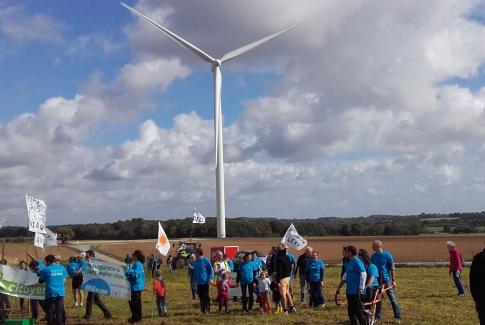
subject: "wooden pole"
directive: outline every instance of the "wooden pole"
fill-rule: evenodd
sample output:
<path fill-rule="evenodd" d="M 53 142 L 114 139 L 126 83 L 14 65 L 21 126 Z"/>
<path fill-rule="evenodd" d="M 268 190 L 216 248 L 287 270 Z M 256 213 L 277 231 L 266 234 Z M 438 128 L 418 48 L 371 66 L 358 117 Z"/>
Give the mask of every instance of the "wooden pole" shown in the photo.
<path fill-rule="evenodd" d="M 2 265 L 4 260 L 5 256 L 5 250 L 6 238 L 3 238 L 2 247 Z"/>

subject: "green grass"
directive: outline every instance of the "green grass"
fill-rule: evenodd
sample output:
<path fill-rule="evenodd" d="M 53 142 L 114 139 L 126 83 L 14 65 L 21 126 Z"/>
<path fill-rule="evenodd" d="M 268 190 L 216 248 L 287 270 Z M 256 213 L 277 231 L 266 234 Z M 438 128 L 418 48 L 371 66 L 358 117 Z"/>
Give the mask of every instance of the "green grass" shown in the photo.
<path fill-rule="evenodd" d="M 152 303 L 152 296 L 151 289 L 146 291 L 142 296 L 144 317 L 143 324 L 321 324 L 347 324 L 347 316 L 346 309 L 335 305 L 332 300 L 338 280 L 340 268 L 327 268 L 325 276 L 325 289 L 326 309 L 315 311 L 311 308 L 300 307 L 296 302 L 297 313 L 284 316 L 280 314 L 268 315 L 262 315 L 255 311 L 249 314 L 243 314 L 239 303 L 231 303 L 231 313 L 227 315 L 218 313 L 216 305 L 212 305 L 212 312 L 208 315 L 201 315 L 198 308 L 198 301 L 192 300 L 185 270 L 178 270 L 173 272 L 163 269 L 168 289 L 167 299 L 169 312 L 169 316 L 162 318 L 155 316 L 151 319 L 152 312 L 155 308 Z M 401 308 L 403 320 L 403 324 L 437 324 L 469 325 L 478 323 L 473 302 L 470 296 L 463 298 L 458 298 L 452 280 L 448 274 L 448 270 L 444 268 L 404 268 L 397 270 L 398 287 L 396 292 Z M 72 296 L 70 288 L 70 280 L 66 284 L 67 289 L 66 304 L 69 324 L 125 324 L 130 315 L 127 301 L 103 297 L 104 301 L 113 314 L 113 320 L 104 323 L 100 310 L 94 306 L 92 322 L 83 322 L 78 319 L 83 316 L 84 309 L 72 307 Z M 383 310 L 383 320 L 380 324 L 392 324 L 392 312 L 389 302 L 385 299 Z M 299 301 L 299 288 L 296 280 L 294 297 Z M 215 298 L 216 292 L 215 288 L 211 288 L 211 298 Z M 147 289 L 151 288 L 151 279 L 148 275 Z M 464 270 L 465 282 L 468 281 L 468 270 Z"/>

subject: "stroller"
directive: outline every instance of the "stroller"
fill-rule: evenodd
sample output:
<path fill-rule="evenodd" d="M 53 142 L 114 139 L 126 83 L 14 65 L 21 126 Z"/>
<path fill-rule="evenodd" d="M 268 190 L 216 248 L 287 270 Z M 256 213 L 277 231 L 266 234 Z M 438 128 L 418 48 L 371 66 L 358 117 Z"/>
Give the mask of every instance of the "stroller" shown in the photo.
<path fill-rule="evenodd" d="M 377 304 L 382 301 L 382 298 L 385 292 L 393 288 L 392 285 L 386 288 L 385 284 L 380 281 L 381 285 L 375 290 L 369 301 L 364 301 L 363 305 L 364 309 L 364 314 L 367 321 L 367 325 L 375 325 L 375 316 L 376 312 Z M 335 296 L 335 302 L 337 306 L 341 307 L 347 304 L 347 300 L 340 300 L 338 293 Z"/>

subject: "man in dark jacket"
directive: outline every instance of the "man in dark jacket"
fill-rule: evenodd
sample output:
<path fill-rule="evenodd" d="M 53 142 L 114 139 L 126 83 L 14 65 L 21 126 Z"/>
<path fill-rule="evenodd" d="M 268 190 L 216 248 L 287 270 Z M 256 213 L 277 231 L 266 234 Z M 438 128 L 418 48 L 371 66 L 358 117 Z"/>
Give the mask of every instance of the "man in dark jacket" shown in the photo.
<path fill-rule="evenodd" d="M 485 325 L 485 276 L 484 278 L 485 270 L 485 249 L 480 253 L 479 253 L 474 256 L 470 270 L 470 288 L 471 294 L 475 302 L 478 314 L 480 321 L 480 325 Z"/>
<path fill-rule="evenodd" d="M 278 286 L 281 297 L 283 309 L 285 313 L 292 312 L 294 311 L 293 301 L 289 291 L 290 281 L 291 277 L 292 265 L 290 258 L 286 255 L 286 250 L 283 244 L 278 245 L 278 250 L 275 263 L 276 272 L 277 276 Z"/>
<path fill-rule="evenodd" d="M 301 305 L 305 305 L 305 294 L 310 298 L 309 305 L 312 304 L 310 292 L 310 288 L 309 284 L 307 280 L 307 265 L 312 255 L 313 251 L 312 247 L 308 246 L 303 254 L 299 256 L 296 267 L 294 275 L 295 280 L 297 278 L 297 274 L 299 271 L 300 294 L 301 300 L 300 299 Z"/>

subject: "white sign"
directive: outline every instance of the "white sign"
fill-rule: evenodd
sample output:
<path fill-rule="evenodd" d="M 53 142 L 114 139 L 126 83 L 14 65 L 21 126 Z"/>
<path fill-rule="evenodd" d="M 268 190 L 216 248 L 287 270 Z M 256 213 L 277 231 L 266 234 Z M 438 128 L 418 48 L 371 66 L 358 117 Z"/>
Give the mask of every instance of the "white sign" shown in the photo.
<path fill-rule="evenodd" d="M 45 239 L 44 234 L 36 232 L 35 235 L 34 239 L 34 243 L 33 243 L 35 247 L 44 248 L 45 243 Z"/>
<path fill-rule="evenodd" d="M 282 244 L 285 244 L 294 249 L 299 250 L 300 250 L 307 246 L 307 241 L 300 235 L 298 233 L 295 227 L 292 223 L 285 234 L 281 241 Z"/>
<path fill-rule="evenodd" d="M 29 231 L 37 233 L 46 233 L 45 227 L 46 213 L 47 205 L 46 207 L 45 201 L 33 197 L 26 194 L 26 201 L 27 211 L 29 219 Z"/>
<path fill-rule="evenodd" d="M 87 291 L 102 294 L 122 299 L 131 300 L 131 290 L 129 282 L 125 275 L 123 267 L 118 266 L 96 261 L 88 262 L 87 270 L 81 289 Z"/>
<path fill-rule="evenodd" d="M 228 293 L 229 297 L 241 297 L 242 295 L 241 288 L 238 284 L 238 286 L 234 288 L 229 288 L 229 292 Z M 237 273 L 238 272 L 226 272 L 227 276 L 227 278 L 229 281 L 231 285 L 236 285 Z"/>
<path fill-rule="evenodd" d="M 205 218 L 198 210 L 194 208 L 193 219 L 194 217 L 193 222 L 195 224 L 204 224 L 205 222 Z"/>
<path fill-rule="evenodd" d="M 35 232 L 34 242 L 34 246 L 44 249 L 51 246 L 57 246 L 57 234 L 52 232 L 49 228 L 45 228 L 46 232 L 45 234 Z"/>
<path fill-rule="evenodd" d="M 170 243 L 166 234 L 160 222 L 159 223 L 159 228 L 157 241 L 156 248 L 163 256 L 167 256 L 169 249 L 170 251 Z"/>

